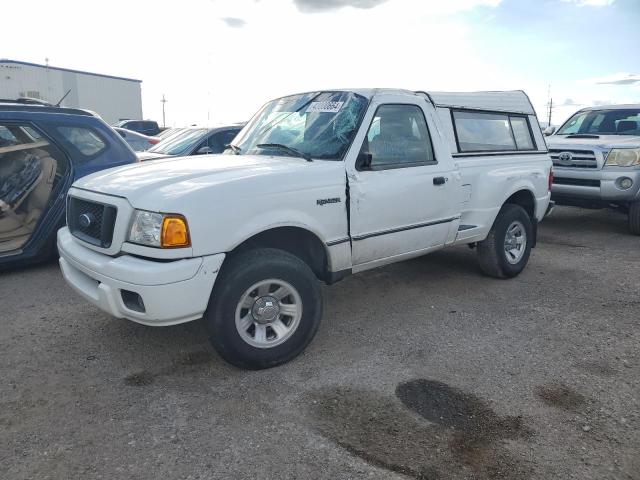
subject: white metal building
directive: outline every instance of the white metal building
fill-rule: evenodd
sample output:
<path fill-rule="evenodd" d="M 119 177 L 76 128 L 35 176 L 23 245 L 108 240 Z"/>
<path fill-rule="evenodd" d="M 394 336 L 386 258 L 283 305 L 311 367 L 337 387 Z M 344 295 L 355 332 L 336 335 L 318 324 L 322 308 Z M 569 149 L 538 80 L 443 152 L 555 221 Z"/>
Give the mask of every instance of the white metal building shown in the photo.
<path fill-rule="evenodd" d="M 32 97 L 56 104 L 69 90 L 70 92 L 62 102 L 62 106 L 92 110 L 100 115 L 109 125 L 121 119 L 142 119 L 141 80 L 112 76 L 6 59 L 0 59 L 0 98 L 13 99 L 20 97 Z"/>

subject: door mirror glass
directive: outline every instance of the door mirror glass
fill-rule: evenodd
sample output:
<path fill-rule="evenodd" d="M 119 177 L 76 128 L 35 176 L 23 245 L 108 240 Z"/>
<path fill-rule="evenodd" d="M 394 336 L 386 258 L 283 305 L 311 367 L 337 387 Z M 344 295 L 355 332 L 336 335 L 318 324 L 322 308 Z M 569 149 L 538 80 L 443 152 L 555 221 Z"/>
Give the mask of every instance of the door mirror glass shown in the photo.
<path fill-rule="evenodd" d="M 201 147 L 196 151 L 196 154 L 212 154 L 213 152 L 213 150 L 207 145 L 205 145 Z"/>
<path fill-rule="evenodd" d="M 356 170 L 369 170 L 371 166 L 373 155 L 369 152 L 360 152 L 356 160 Z"/>

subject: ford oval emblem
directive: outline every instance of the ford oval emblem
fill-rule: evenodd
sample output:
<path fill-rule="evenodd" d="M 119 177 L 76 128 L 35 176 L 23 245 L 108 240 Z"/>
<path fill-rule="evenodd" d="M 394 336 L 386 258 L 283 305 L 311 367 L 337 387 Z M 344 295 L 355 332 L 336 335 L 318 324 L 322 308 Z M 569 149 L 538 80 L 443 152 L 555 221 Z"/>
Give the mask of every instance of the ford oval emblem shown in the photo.
<path fill-rule="evenodd" d="M 80 215 L 78 221 L 79 221 L 79 225 L 83 228 L 88 228 L 93 225 L 94 220 L 94 216 L 90 213 L 85 213 Z"/>
<path fill-rule="evenodd" d="M 567 151 L 568 152 L 561 152 L 558 156 L 558 161 L 563 164 L 570 164 L 573 158 L 572 153 Z"/>

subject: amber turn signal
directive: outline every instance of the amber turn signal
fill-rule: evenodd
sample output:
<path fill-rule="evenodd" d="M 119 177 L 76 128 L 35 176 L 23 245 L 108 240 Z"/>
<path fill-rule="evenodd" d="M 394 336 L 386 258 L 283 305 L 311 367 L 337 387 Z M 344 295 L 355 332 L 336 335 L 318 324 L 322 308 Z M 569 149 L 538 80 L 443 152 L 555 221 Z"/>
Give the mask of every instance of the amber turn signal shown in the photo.
<path fill-rule="evenodd" d="M 163 220 L 161 236 L 161 246 L 164 248 L 168 248 L 187 247 L 191 245 L 189 231 L 186 219 L 182 216 L 174 215 L 166 215 Z"/>

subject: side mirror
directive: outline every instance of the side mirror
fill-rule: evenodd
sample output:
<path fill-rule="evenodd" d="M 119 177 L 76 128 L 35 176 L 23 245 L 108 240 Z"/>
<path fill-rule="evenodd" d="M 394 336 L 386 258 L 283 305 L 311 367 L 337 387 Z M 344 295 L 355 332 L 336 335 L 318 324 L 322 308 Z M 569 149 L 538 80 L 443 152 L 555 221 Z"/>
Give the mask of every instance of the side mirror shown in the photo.
<path fill-rule="evenodd" d="M 554 126 L 549 126 L 544 129 L 543 133 L 545 136 L 549 136 L 555 133 L 556 129 L 556 127 Z"/>
<path fill-rule="evenodd" d="M 206 146 L 203 146 L 196 151 L 196 154 L 200 155 L 201 154 L 212 154 L 213 152 L 213 151 L 208 145 L 204 145 Z"/>
<path fill-rule="evenodd" d="M 373 157 L 370 152 L 360 152 L 356 160 L 356 169 L 360 171 L 361 170 L 370 170 Z"/>

